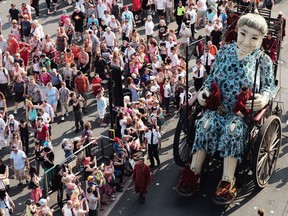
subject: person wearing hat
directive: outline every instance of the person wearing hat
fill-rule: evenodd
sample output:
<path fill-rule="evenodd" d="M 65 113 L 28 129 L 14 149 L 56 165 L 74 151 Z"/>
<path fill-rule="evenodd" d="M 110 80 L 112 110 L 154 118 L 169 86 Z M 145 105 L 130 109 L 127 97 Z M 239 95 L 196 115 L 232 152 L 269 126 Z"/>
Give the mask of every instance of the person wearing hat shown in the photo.
<path fill-rule="evenodd" d="M 211 67 L 213 62 L 215 58 L 210 52 L 210 50 L 208 46 L 207 47 L 206 45 L 204 54 L 200 57 L 202 65 L 204 65 L 206 73 L 206 75 L 209 75 L 210 73 Z"/>
<path fill-rule="evenodd" d="M 136 193 L 140 193 L 140 200 L 142 204 L 145 202 L 145 196 L 147 192 L 147 188 L 148 186 L 151 182 L 151 177 L 150 170 L 149 166 L 144 163 L 144 158 L 142 157 L 140 157 L 138 161 L 135 165 L 133 173 L 133 179 L 135 186 L 135 191 Z"/>
<path fill-rule="evenodd" d="M 29 168 L 29 161 L 25 153 L 21 150 L 15 145 L 14 144 L 11 148 L 10 161 L 10 166 L 13 168 L 15 176 L 16 176 L 16 180 L 20 181 L 19 182 L 18 186 L 22 186 L 23 184 L 22 182 L 25 178 L 27 182 L 27 180 L 25 174 L 25 167 L 26 165 L 28 170 Z"/>
<path fill-rule="evenodd" d="M 195 64 L 192 69 L 193 75 L 194 85 L 196 92 L 198 92 L 202 86 L 204 81 L 205 69 L 204 65 L 201 63 L 201 59 L 197 59 Z"/>
<path fill-rule="evenodd" d="M 85 20 L 86 18 L 84 14 L 81 10 L 79 6 L 76 6 L 74 12 L 72 14 L 71 20 L 74 22 L 75 32 L 76 37 L 78 42 L 80 42 L 82 39 L 82 32 L 83 34 Z"/>
<path fill-rule="evenodd" d="M 40 209 L 39 210 L 38 214 L 41 215 L 53 215 L 52 211 L 51 210 L 48 205 L 48 201 L 51 199 L 48 197 L 45 199 L 46 198 L 41 198 L 37 204 L 37 207 L 38 205 Z"/>
<path fill-rule="evenodd" d="M 116 45 L 118 45 L 115 33 L 110 30 L 112 29 L 108 26 L 102 36 L 102 40 L 104 40 L 108 48 L 112 50 L 115 49 L 113 48 L 118 46 Z"/>
<path fill-rule="evenodd" d="M 25 209 L 26 213 L 26 216 L 32 216 L 37 214 L 37 207 L 35 201 L 31 199 L 27 199 L 29 200 L 25 201 L 26 207 L 26 211 Z"/>

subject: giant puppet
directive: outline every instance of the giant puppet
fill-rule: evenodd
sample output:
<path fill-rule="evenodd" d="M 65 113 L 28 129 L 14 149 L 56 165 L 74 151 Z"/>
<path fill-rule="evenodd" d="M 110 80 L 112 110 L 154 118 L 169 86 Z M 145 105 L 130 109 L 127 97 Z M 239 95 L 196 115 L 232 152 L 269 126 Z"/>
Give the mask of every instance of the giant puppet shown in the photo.
<path fill-rule="evenodd" d="M 258 111 L 264 108 L 272 98 L 275 92 L 274 76 L 271 59 L 265 53 L 260 50 L 261 43 L 264 36 L 267 32 L 267 25 L 265 19 L 261 16 L 257 14 L 246 14 L 241 17 L 237 23 L 238 34 L 236 43 L 223 46 L 218 52 L 212 67 L 211 73 L 207 78 L 202 89 L 198 95 L 198 101 L 200 105 L 207 108 L 198 122 L 197 121 L 195 139 L 192 151 L 193 155 L 190 167 L 190 171 L 181 174 L 181 178 L 177 187 L 177 191 L 185 195 L 191 195 L 197 192 L 200 182 L 202 165 L 207 154 L 212 154 L 218 151 L 223 159 L 223 173 L 214 195 L 214 202 L 220 204 L 227 204 L 234 200 L 237 191 L 234 174 L 238 163 L 242 161 L 248 133 L 248 127 L 246 122 L 243 117 L 251 110 L 252 103 L 250 90 L 253 90 L 255 72 L 257 72 L 253 106 L 253 112 Z"/>

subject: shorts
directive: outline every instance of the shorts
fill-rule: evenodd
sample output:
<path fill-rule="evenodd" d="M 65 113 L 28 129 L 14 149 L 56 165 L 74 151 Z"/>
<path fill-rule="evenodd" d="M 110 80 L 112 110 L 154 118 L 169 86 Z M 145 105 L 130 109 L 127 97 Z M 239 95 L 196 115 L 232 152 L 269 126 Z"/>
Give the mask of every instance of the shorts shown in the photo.
<path fill-rule="evenodd" d="M 51 105 L 52 106 L 56 105 L 57 107 L 58 101 L 57 99 L 53 100 L 47 100 L 47 103 Z"/>
<path fill-rule="evenodd" d="M 197 19 L 199 20 L 201 17 L 204 21 L 206 18 L 206 11 L 199 11 L 198 9 L 197 14 Z"/>
<path fill-rule="evenodd" d="M 86 92 L 79 92 L 79 93 L 84 99 L 86 102 L 88 99 L 88 93 Z"/>
<path fill-rule="evenodd" d="M 24 179 L 25 175 L 25 171 L 24 168 L 19 170 L 14 169 L 14 173 L 17 181 L 18 179 L 19 181 Z"/>
<path fill-rule="evenodd" d="M 23 96 L 24 92 L 15 92 L 15 102 L 19 103 L 25 100 L 25 98 Z"/>
<path fill-rule="evenodd" d="M 157 10 L 159 16 L 164 16 L 164 10 Z"/>

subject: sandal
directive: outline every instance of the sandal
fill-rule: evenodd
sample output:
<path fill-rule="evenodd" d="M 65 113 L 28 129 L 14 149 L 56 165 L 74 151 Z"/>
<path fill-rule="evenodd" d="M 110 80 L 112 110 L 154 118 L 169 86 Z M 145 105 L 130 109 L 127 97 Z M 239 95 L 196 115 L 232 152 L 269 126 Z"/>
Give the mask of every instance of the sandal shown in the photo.
<path fill-rule="evenodd" d="M 213 199 L 214 203 L 218 205 L 226 205 L 232 203 L 235 199 L 237 195 L 237 188 L 234 182 L 234 184 L 230 183 L 232 182 L 221 180 L 219 184 L 216 189 Z"/>
<path fill-rule="evenodd" d="M 200 187 L 200 175 L 196 174 L 188 168 L 182 168 L 180 174 L 180 179 L 178 184 L 176 188 L 176 192 L 181 195 L 184 196 L 191 196 L 198 192 Z"/>

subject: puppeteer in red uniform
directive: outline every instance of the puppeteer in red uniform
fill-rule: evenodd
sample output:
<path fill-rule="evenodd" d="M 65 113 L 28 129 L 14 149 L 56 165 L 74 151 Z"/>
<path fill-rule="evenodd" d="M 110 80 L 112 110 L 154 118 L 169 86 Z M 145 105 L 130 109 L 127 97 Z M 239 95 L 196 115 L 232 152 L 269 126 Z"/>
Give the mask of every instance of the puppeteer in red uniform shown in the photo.
<path fill-rule="evenodd" d="M 140 194 L 141 203 L 144 203 L 145 201 L 145 195 L 147 192 L 147 188 L 151 181 L 150 168 L 144 162 L 144 158 L 140 158 L 138 162 L 135 166 L 134 169 L 133 178 L 135 186 L 135 192 Z"/>

